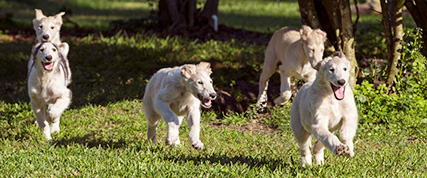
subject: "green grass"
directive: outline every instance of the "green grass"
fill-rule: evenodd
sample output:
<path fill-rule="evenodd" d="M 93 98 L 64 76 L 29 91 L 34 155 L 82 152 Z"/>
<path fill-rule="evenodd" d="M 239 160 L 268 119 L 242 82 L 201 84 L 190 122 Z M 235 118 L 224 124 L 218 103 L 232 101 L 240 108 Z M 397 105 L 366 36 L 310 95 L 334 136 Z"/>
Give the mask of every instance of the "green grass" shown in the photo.
<path fill-rule="evenodd" d="M 175 149 L 165 145 L 166 123 L 160 122 L 158 132 L 158 145 L 154 146 L 146 142 L 146 121 L 141 101 L 146 83 L 153 73 L 163 67 L 206 61 L 212 62 L 215 88 L 228 91 L 235 98 L 242 102 L 255 103 L 255 97 L 245 98 L 237 82 L 257 83 L 265 51 L 265 44 L 246 44 L 236 40 L 197 42 L 178 37 L 160 38 L 154 35 L 142 33 L 130 36 L 123 32 L 109 38 L 93 34 L 82 38 L 72 37 L 63 38 L 70 46 L 69 60 L 73 75 L 73 81 L 69 88 L 73 91 L 73 103 L 61 118 L 61 133 L 53 135 L 53 141 L 47 144 L 42 134 L 34 123 L 35 117 L 31 109 L 27 92 L 27 63 L 33 42 L 17 40 L 12 41 L 0 40 L 0 144 L 0 177 L 205 177 L 426 177 L 427 117 L 426 113 L 427 97 L 411 95 L 405 96 L 386 95 L 383 90 L 373 90 L 372 84 L 366 83 L 358 86 L 355 92 L 360 116 L 359 127 L 355 140 L 355 158 L 337 157 L 326 151 L 325 165 L 301 168 L 298 148 L 290 127 L 290 102 L 282 107 L 272 107 L 262 114 L 249 110 L 242 113 L 205 110 L 202 117 L 201 141 L 205 143 L 205 150 L 197 151 L 192 148 L 188 136 L 189 129 L 186 121 L 180 129 L 180 136 L 183 146 Z M 265 32 L 270 32 L 283 25 L 293 24 L 298 27 L 299 19 L 298 10 L 295 1 L 245 1 L 245 7 L 233 2 L 221 0 L 219 10 L 222 23 L 235 27 Z M 114 19 L 127 19 L 131 17 L 143 17 L 150 9 L 147 2 L 133 1 L 123 3 L 119 1 L 86 1 L 70 0 L 64 2 L 67 8 L 73 11 L 72 19 L 79 18 L 82 27 L 104 30 L 109 27 L 108 22 Z M 16 21 L 26 28 L 31 28 L 31 20 L 34 15 L 33 8 L 40 7 L 52 14 L 57 12 L 64 4 L 59 1 L 36 1 L 28 0 L 21 3 L 0 0 L 0 9 L 8 11 L 14 9 Z M 272 77 L 271 86 L 278 86 L 278 74 Z M 9 36 L 0 32 L 2 38 Z"/>
<path fill-rule="evenodd" d="M 175 176 L 187 176 L 191 177 L 200 176 L 251 177 L 255 176 L 270 177 L 290 176 L 305 177 L 375 177 L 379 176 L 408 177 L 425 177 L 426 161 L 426 148 L 427 144 L 425 138 L 416 138 L 409 136 L 407 132 L 396 129 L 388 129 L 382 126 L 364 124 L 360 126 L 355 140 L 356 154 L 355 158 L 335 157 L 328 151 L 325 158 L 325 165 L 302 168 L 299 164 L 299 156 L 298 147 L 293 138 L 289 125 L 289 120 L 283 121 L 287 128 L 283 127 L 283 131 L 268 132 L 264 131 L 253 132 L 249 131 L 239 131 L 225 127 L 215 127 L 209 126 L 209 122 L 203 120 L 201 139 L 206 145 L 206 149 L 199 151 L 194 150 L 189 143 L 188 134 L 188 127 L 185 122 L 180 130 L 180 138 L 184 145 L 176 149 L 169 146 L 165 146 L 163 141 L 166 135 L 166 125 L 161 121 L 158 131 L 159 144 L 155 146 L 146 143 L 145 137 L 146 123 L 140 100 L 125 100 L 104 105 L 88 105 L 80 109 L 71 109 L 66 111 L 62 118 L 61 133 L 53 135 L 54 139 L 51 143 L 47 143 L 40 132 L 33 123 L 34 119 L 30 106 L 26 104 L 16 105 L 3 103 L 0 108 L 1 112 L 16 112 L 20 114 L 13 118 L 0 121 L 10 124 L 8 128 L 3 128 L 0 145 L 1 155 L 0 160 L 2 164 L 1 175 L 8 177 L 17 177 L 30 176 L 41 177 L 52 176 L 56 177 L 69 176 L 99 176 L 103 177 L 144 176 L 154 177 Z M 276 108 L 275 112 L 289 113 L 289 108 Z"/>
<path fill-rule="evenodd" d="M 406 121 L 398 120 L 394 123 L 376 123 L 365 118 L 370 113 L 361 112 L 361 120 L 355 141 L 356 158 L 337 157 L 327 152 L 325 166 L 314 166 L 303 169 L 300 165 L 298 147 L 293 137 L 289 123 L 290 104 L 269 109 L 260 118 L 256 112 L 230 113 L 221 118 L 221 114 L 206 110 L 202 117 L 202 129 L 201 140 L 207 145 L 205 150 L 197 151 L 192 148 L 188 138 L 188 124 L 184 123 L 180 130 L 180 136 L 183 146 L 176 149 L 165 145 L 166 126 L 162 121 L 159 126 L 158 137 L 159 143 L 156 147 L 146 143 L 146 123 L 141 100 L 146 81 L 158 68 L 203 60 L 213 61 L 215 88 L 222 89 L 230 87 L 229 81 L 256 81 L 265 47 L 261 45 L 251 45 L 235 42 L 210 41 L 206 43 L 197 43 L 176 37 L 164 39 L 142 34 L 131 37 L 121 34 L 111 37 L 87 37 L 83 39 L 65 39 L 71 45 L 70 60 L 73 76 L 73 82 L 70 86 L 74 94 L 73 105 L 63 113 L 61 124 L 61 133 L 53 135 L 53 142 L 47 143 L 34 123 L 35 119 L 26 92 L 26 65 L 29 55 L 24 49 L 31 48 L 29 42 L 18 41 L 10 42 L 0 42 L 0 62 L 2 66 L 0 84 L 0 121 L 1 137 L 0 144 L 2 169 L 0 174 L 6 177 L 16 177 L 31 176 L 39 177 L 52 176 L 95 176 L 108 177 L 139 176 L 158 177 L 173 176 L 268 177 L 294 176 L 299 177 L 375 177 L 379 176 L 408 177 L 425 177 L 426 161 L 426 130 L 421 118 Z M 421 108 L 407 113 L 395 113 L 397 117 L 426 117 L 422 114 L 425 109 Z M 369 111 L 370 103 L 357 106 L 362 111 Z M 382 121 L 388 114 L 379 112 Z M 273 131 L 264 129 L 268 126 L 275 128 Z M 375 98 L 364 93 L 367 97 Z M 260 123 L 253 121 L 259 119 Z"/>

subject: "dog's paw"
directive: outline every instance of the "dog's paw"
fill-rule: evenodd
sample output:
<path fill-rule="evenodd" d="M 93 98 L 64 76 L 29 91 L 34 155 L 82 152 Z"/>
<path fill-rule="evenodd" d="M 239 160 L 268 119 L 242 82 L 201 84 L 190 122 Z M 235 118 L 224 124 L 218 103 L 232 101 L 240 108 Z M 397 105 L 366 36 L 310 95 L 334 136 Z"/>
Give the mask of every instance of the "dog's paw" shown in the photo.
<path fill-rule="evenodd" d="M 49 129 L 51 129 L 51 133 L 57 132 L 58 134 L 60 132 L 60 128 L 59 125 L 52 124 L 51 128 Z"/>
<path fill-rule="evenodd" d="M 200 150 L 204 149 L 204 144 L 200 141 L 198 141 L 192 144 L 193 148 L 197 149 L 195 150 Z"/>
<path fill-rule="evenodd" d="M 341 144 L 337 146 L 335 150 L 335 154 L 339 156 L 342 155 L 343 155 L 349 152 L 349 147 L 347 145 Z"/>
<path fill-rule="evenodd" d="M 274 102 L 276 105 L 283 105 L 288 101 L 282 98 L 283 97 L 279 97 L 275 99 Z"/>
<path fill-rule="evenodd" d="M 52 107 L 48 109 L 48 114 L 51 119 L 55 119 L 60 117 L 62 113 L 55 108 L 56 107 Z"/>

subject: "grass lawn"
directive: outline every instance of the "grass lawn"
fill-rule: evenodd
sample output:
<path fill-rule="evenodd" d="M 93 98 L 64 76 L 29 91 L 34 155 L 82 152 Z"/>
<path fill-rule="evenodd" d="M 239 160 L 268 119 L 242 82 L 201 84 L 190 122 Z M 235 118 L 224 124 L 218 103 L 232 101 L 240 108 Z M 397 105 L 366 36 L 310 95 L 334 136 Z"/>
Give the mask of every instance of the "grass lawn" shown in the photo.
<path fill-rule="evenodd" d="M 71 36 L 61 39 L 70 45 L 69 57 L 73 78 L 70 88 L 73 92 L 73 103 L 61 118 L 61 133 L 53 135 L 53 140 L 48 144 L 34 123 L 35 117 L 30 107 L 27 91 L 27 65 L 33 41 L 29 40 L 6 40 L 0 38 L 0 140 L 0 177 L 204 177 L 426 177 L 427 156 L 427 100 L 424 95 L 417 98 L 392 96 L 373 91 L 372 86 L 367 84 L 360 85 L 355 92 L 358 105 L 360 123 L 355 140 L 355 158 L 336 157 L 329 151 L 325 152 L 325 165 L 302 168 L 300 164 L 299 150 L 290 127 L 290 102 L 282 107 L 272 107 L 262 114 L 249 110 L 242 113 L 205 110 L 202 117 L 201 141 L 205 143 L 205 150 L 197 151 L 192 148 L 188 138 L 188 124 L 184 122 L 180 130 L 180 138 L 183 145 L 175 149 L 164 144 L 166 125 L 161 121 L 158 130 L 158 145 L 154 146 L 146 142 L 146 121 L 141 102 L 145 85 L 153 73 L 162 67 L 207 61 L 213 63 L 214 88 L 230 91 L 230 95 L 239 102 L 255 103 L 255 98 L 246 98 L 239 82 L 256 83 L 261 69 L 265 44 L 249 44 L 236 41 L 208 41 L 203 43 L 176 37 L 159 38 L 154 35 L 142 33 L 130 36 L 123 32 L 111 37 L 90 35 L 80 38 Z M 103 29 L 108 28 L 108 21 L 117 19 L 140 18 L 146 16 L 151 8 L 147 2 L 95 1 L 72 0 L 66 1 L 37 1 L 27 0 L 20 3 L 9 1 L 0 1 L 0 9 L 14 12 L 17 24 L 29 29 L 34 15 L 33 8 L 38 7 L 52 14 L 64 5 L 74 13 L 70 18 L 85 28 Z M 225 25 L 264 32 L 269 32 L 287 23 L 298 26 L 299 20 L 298 10 L 295 1 L 245 1 L 247 6 L 241 7 L 229 1 L 221 0 L 219 10 Z M 278 74 L 273 77 L 271 84 L 278 86 Z M 295 9 L 282 15 L 282 8 Z M 7 34 L 0 33 L 0 37 L 9 38 Z"/>

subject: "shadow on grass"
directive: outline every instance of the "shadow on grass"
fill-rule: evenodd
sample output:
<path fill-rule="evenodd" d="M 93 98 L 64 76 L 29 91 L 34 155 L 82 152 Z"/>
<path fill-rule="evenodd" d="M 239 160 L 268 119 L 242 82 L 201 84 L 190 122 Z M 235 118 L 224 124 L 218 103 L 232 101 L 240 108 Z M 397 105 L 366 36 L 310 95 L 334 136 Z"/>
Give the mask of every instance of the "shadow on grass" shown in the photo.
<path fill-rule="evenodd" d="M 122 140 L 115 139 L 95 138 L 97 134 L 95 133 L 90 133 L 80 137 L 63 138 L 58 140 L 57 139 L 53 139 L 52 144 L 56 146 L 57 147 L 64 146 L 68 146 L 72 145 L 77 144 L 90 148 L 114 149 L 120 149 L 126 147 L 128 147 L 128 143 L 126 141 Z"/>
<path fill-rule="evenodd" d="M 266 167 L 273 171 L 279 168 L 283 168 L 298 164 L 298 163 L 293 160 L 292 159 L 292 163 L 288 163 L 287 160 L 282 159 L 282 157 L 274 158 L 260 157 L 262 158 L 254 158 L 246 156 L 239 155 L 235 156 L 229 156 L 222 154 L 218 154 L 214 153 L 211 155 L 203 155 L 203 154 L 196 156 L 189 156 L 181 154 L 182 155 L 166 155 L 165 159 L 172 161 L 176 163 L 181 163 L 192 162 L 196 165 L 207 162 L 212 163 L 216 163 L 229 166 L 237 163 L 247 165 L 250 169 L 258 167 L 259 168 Z"/>

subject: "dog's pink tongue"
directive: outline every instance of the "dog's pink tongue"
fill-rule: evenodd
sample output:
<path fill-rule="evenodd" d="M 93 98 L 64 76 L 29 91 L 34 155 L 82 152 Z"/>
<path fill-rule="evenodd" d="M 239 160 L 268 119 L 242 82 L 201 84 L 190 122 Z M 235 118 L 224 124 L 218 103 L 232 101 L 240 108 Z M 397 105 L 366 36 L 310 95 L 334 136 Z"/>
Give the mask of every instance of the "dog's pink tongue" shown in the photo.
<path fill-rule="evenodd" d="M 209 99 L 203 99 L 203 104 L 207 106 L 210 106 L 211 104 L 211 100 Z"/>
<path fill-rule="evenodd" d="M 333 88 L 335 97 L 340 100 L 342 100 L 344 98 L 345 86 L 341 87 L 338 87 L 334 86 Z"/>
<path fill-rule="evenodd" d="M 43 63 L 45 70 L 52 70 L 53 68 L 53 64 L 55 63 L 51 62 L 49 63 Z"/>

